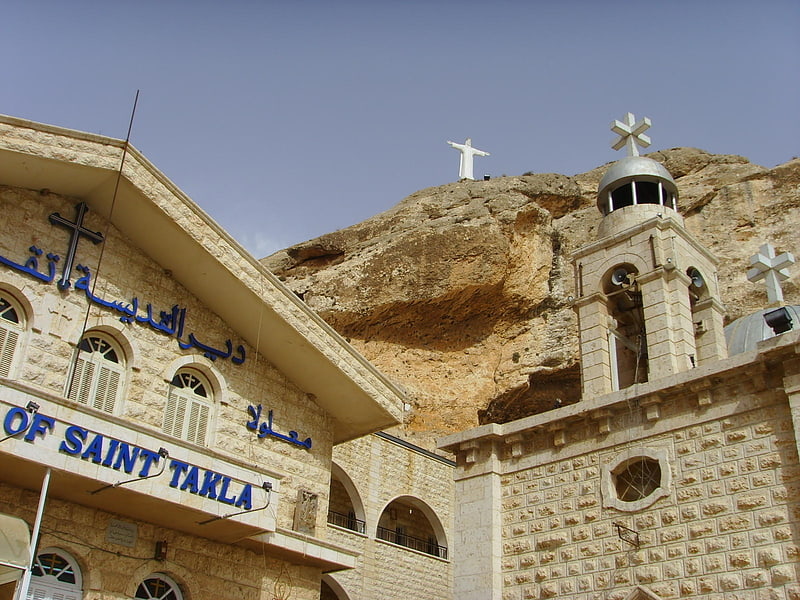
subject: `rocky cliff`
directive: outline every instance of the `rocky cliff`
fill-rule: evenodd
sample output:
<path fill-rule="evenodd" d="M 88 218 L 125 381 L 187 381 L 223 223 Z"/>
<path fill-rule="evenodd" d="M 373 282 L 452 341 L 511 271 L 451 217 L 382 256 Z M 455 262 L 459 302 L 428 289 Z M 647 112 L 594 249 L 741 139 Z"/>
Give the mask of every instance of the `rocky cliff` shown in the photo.
<path fill-rule="evenodd" d="M 596 190 L 607 165 L 580 175 L 533 174 L 482 181 L 464 181 L 419 191 L 385 212 L 356 225 L 283 250 L 261 261 L 395 382 L 406 388 L 411 404 L 404 427 L 395 432 L 430 448 L 436 436 L 490 421 L 503 422 L 580 400 L 576 320 L 567 300 L 574 291 L 570 252 L 593 239 L 601 217 L 596 207 Z M 749 257 L 767 240 L 781 251 L 800 251 L 800 158 L 768 170 L 739 156 L 715 155 L 696 149 L 679 148 L 647 155 L 663 163 L 675 179 L 680 193 L 679 206 L 689 230 L 720 259 L 719 278 L 730 321 L 762 306 L 767 302 L 763 284 L 750 284 L 745 278 Z M 783 287 L 787 303 L 800 303 L 799 264 Z"/>

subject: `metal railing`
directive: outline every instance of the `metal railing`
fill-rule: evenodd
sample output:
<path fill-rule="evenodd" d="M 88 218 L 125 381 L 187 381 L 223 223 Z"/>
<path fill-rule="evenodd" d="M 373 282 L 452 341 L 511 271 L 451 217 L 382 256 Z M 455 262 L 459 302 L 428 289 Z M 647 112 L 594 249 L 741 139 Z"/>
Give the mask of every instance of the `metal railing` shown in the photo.
<path fill-rule="evenodd" d="M 365 534 L 365 521 L 360 520 L 351 515 L 346 515 L 332 511 L 328 511 L 327 522 L 334 525 L 354 531 L 358 533 Z"/>
<path fill-rule="evenodd" d="M 444 559 L 447 559 L 447 547 L 441 546 L 434 540 L 425 540 L 389 529 L 377 526 L 377 538 L 402 546 L 406 547 Z"/>

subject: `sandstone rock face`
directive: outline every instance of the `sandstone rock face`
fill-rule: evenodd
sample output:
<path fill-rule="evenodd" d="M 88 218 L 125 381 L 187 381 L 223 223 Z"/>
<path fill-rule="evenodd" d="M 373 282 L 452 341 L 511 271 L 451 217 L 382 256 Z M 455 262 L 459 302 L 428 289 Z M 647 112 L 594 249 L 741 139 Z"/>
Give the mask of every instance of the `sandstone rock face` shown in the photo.
<path fill-rule="evenodd" d="M 465 181 L 419 191 L 383 213 L 361 223 L 278 252 L 261 261 L 385 373 L 407 390 L 411 405 L 405 426 L 393 432 L 430 448 L 436 436 L 488 422 L 503 422 L 580 400 L 580 386 L 576 320 L 568 300 L 575 288 L 569 253 L 595 238 L 601 216 L 596 207 L 596 190 L 607 165 L 580 175 L 537 174 L 480 181 Z M 697 149 L 679 148 L 647 155 L 663 163 L 675 179 L 680 193 L 679 206 L 689 230 L 720 259 L 719 276 L 730 321 L 765 305 L 764 284 L 750 284 L 745 277 L 749 257 L 767 240 L 781 251 L 800 251 L 800 160 L 796 159 L 770 170 L 738 156 L 714 155 Z M 799 265 L 783 287 L 787 303 L 800 303 Z"/>

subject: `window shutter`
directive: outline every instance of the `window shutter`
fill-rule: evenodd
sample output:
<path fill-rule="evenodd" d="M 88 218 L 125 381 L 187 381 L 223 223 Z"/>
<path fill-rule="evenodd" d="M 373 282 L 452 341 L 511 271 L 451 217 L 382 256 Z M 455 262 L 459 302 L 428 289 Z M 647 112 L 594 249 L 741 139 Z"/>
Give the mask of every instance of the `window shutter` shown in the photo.
<path fill-rule="evenodd" d="M 119 373 L 104 366 L 100 366 L 97 388 L 93 400 L 93 407 L 108 413 L 113 413 L 119 385 Z"/>
<path fill-rule="evenodd" d="M 165 414 L 163 431 L 169 435 L 176 437 L 182 437 L 182 432 L 185 419 L 186 403 L 186 398 L 176 391 L 175 387 L 170 384 L 166 409 Z"/>
<path fill-rule="evenodd" d="M 94 364 L 78 356 L 75 367 L 69 392 L 69 399 L 79 402 L 83 404 L 88 404 L 90 398 L 91 386 L 94 370 Z"/>
<path fill-rule="evenodd" d="M 19 336 L 17 332 L 9 330 L 4 327 L 0 326 L 0 377 L 8 377 L 10 371 L 13 358 Z"/>
<path fill-rule="evenodd" d="M 190 410 L 187 435 L 186 439 L 191 442 L 200 445 L 204 445 L 205 441 L 209 412 L 209 406 L 193 400 L 190 405 Z"/>

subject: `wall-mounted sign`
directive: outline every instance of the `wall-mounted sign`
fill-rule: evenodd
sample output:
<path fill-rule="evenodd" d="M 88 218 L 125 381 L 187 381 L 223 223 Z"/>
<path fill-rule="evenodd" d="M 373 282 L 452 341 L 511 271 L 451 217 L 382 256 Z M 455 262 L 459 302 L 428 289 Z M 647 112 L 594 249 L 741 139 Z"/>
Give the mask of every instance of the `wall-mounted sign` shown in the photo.
<path fill-rule="evenodd" d="M 264 438 L 270 436 L 302 447 L 310 450 L 312 446 L 312 441 L 309 436 L 304 440 L 299 440 L 299 435 L 296 431 L 292 430 L 285 434 L 280 433 L 273 428 L 273 411 L 269 409 L 266 421 L 260 421 L 262 412 L 262 405 L 260 404 L 255 407 L 251 405 L 248 406 L 248 411 L 254 418 L 246 423 L 246 427 L 251 430 L 257 432 L 258 438 Z"/>
<path fill-rule="evenodd" d="M 135 547 L 138 533 L 138 529 L 136 524 L 122 521 L 115 519 L 111 519 L 106 530 L 106 541 L 110 543 L 131 548 Z"/>
<path fill-rule="evenodd" d="M 235 364 L 242 364 L 245 360 L 245 348 L 240 344 L 234 349 L 230 339 L 226 340 L 223 349 L 216 348 L 200 342 L 192 332 L 184 339 L 184 328 L 187 309 L 174 304 L 170 311 L 159 311 L 155 316 L 152 304 L 148 303 L 142 308 L 137 297 L 133 297 L 130 302 L 115 300 L 108 300 L 94 294 L 89 267 L 79 264 L 74 268 L 83 275 L 74 283 L 74 289 L 84 292 L 88 301 L 121 314 L 119 320 L 124 323 L 139 323 L 148 325 L 160 333 L 175 337 L 181 349 L 197 348 L 208 358 L 213 361 L 218 358 L 229 359 Z M 74 223 L 68 221 L 56 213 L 50 215 L 50 222 L 73 230 L 62 276 L 56 285 L 62 290 L 68 290 L 72 285 L 70 278 L 80 236 L 87 237 L 96 243 L 103 240 L 103 236 L 99 233 L 85 229 L 82 225 L 83 218 L 88 209 L 83 202 L 76 206 L 78 214 Z M 48 263 L 47 273 L 39 271 L 39 259 L 44 251 L 35 246 L 30 246 L 31 256 L 23 263 L 18 263 L 0 255 L 0 263 L 45 283 L 52 283 L 56 276 L 56 263 L 60 261 L 60 256 L 51 252 L 46 255 Z"/>
<path fill-rule="evenodd" d="M 60 422 L 54 418 L 40 413 L 31 414 L 23 408 L 14 406 L 7 411 L 3 420 L 3 429 L 8 437 L 19 435 L 27 442 L 35 443 L 51 435 L 60 435 L 57 452 L 142 479 L 158 476 L 167 469 L 171 472 L 168 486 L 247 511 L 253 507 L 253 485 L 214 471 L 169 457 L 167 452 L 150 450 L 76 425 Z"/>

